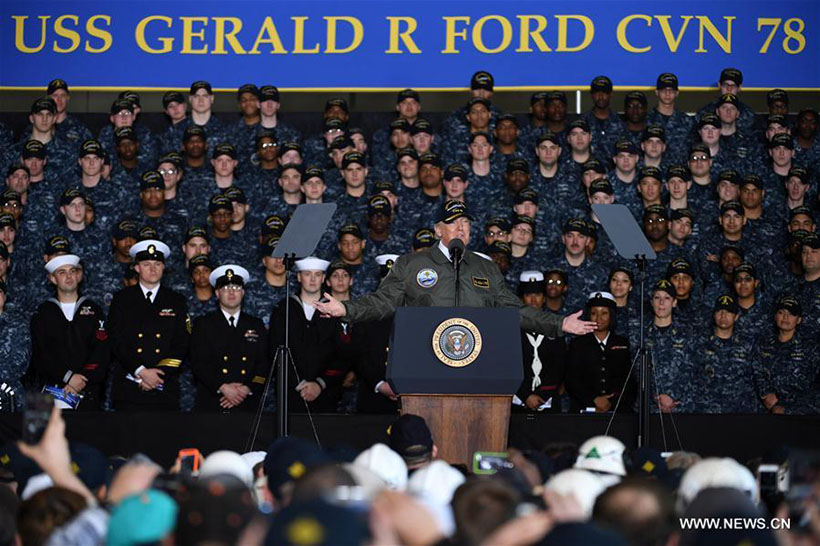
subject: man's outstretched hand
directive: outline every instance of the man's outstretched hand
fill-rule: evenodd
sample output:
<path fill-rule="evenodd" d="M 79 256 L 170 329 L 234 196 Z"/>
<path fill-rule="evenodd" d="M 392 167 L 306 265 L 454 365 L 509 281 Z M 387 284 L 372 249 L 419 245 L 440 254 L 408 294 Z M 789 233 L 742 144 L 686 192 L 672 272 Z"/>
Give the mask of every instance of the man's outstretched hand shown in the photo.
<path fill-rule="evenodd" d="M 321 313 L 323 317 L 332 317 L 337 318 L 344 317 L 346 313 L 346 309 L 342 303 L 331 295 L 325 292 L 323 297 L 328 301 L 324 302 L 318 301 L 314 303 L 314 307 Z"/>
<path fill-rule="evenodd" d="M 595 331 L 597 324 L 596 322 L 580 320 L 580 316 L 584 311 L 580 310 L 575 313 L 567 316 L 563 320 L 562 327 L 562 331 L 569 334 L 582 335 Z"/>

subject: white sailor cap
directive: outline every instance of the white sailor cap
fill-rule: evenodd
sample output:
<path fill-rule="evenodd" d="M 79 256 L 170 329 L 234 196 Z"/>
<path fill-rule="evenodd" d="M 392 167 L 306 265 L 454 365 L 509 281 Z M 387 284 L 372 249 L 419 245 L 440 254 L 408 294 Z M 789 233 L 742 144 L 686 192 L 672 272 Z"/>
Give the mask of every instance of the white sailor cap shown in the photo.
<path fill-rule="evenodd" d="M 77 266 L 81 260 L 78 256 L 71 254 L 64 254 L 51 259 L 45 265 L 45 269 L 49 274 L 53 274 L 56 270 L 65 265 Z"/>
<path fill-rule="evenodd" d="M 610 292 L 602 291 L 596 291 L 589 294 L 588 299 L 601 299 L 601 298 L 613 301 L 614 302 L 616 301 L 614 297 Z"/>
<path fill-rule="evenodd" d="M 379 266 L 386 266 L 391 268 L 395 262 L 400 256 L 396 254 L 382 254 L 375 257 L 376 261 Z"/>
<path fill-rule="evenodd" d="M 164 243 L 158 240 L 148 239 L 135 243 L 130 249 L 129 254 L 137 262 L 145 260 L 156 260 L 163 261 L 170 256 L 170 248 Z"/>
<path fill-rule="evenodd" d="M 226 264 L 214 269 L 209 276 L 209 281 L 212 286 L 216 288 L 220 288 L 227 285 L 234 285 L 243 286 L 249 280 L 250 276 L 247 270 L 240 266 L 232 264 Z"/>
<path fill-rule="evenodd" d="M 298 272 L 307 271 L 320 271 L 325 272 L 329 266 L 331 262 L 315 257 L 308 257 L 294 262 Z"/>
<path fill-rule="evenodd" d="M 614 297 L 610 292 L 601 291 L 598 291 L 590 293 L 589 298 L 586 303 L 586 307 L 596 307 L 601 306 L 608 307 L 612 309 L 616 307 L 617 303 Z"/>
<path fill-rule="evenodd" d="M 542 272 L 535 270 L 528 270 L 522 272 L 519 277 L 519 282 L 540 282 L 544 281 L 544 276 Z"/>

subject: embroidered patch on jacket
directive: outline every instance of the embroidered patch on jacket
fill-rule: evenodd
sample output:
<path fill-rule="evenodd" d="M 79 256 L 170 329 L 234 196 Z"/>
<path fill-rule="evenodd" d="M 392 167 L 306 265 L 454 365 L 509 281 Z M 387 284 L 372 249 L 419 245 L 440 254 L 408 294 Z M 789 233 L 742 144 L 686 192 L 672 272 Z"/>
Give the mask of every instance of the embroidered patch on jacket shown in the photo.
<path fill-rule="evenodd" d="M 426 268 L 419 271 L 417 275 L 417 283 L 422 287 L 427 288 L 431 288 L 437 283 L 438 279 L 438 275 L 436 271 L 430 268 Z"/>
<path fill-rule="evenodd" d="M 473 276 L 472 278 L 472 282 L 475 287 L 482 288 L 489 288 L 490 286 L 489 280 L 486 278 Z"/>

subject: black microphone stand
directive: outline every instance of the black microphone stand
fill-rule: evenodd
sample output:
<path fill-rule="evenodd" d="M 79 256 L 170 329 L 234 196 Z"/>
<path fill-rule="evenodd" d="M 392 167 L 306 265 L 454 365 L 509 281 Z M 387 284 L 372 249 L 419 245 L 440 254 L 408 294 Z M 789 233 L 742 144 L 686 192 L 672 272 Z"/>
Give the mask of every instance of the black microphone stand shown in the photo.
<path fill-rule="evenodd" d="M 454 249 L 451 252 L 451 258 L 453 262 L 454 272 L 454 286 L 455 290 L 454 295 L 454 307 L 459 307 L 459 286 L 460 266 L 461 254 L 460 250 Z"/>

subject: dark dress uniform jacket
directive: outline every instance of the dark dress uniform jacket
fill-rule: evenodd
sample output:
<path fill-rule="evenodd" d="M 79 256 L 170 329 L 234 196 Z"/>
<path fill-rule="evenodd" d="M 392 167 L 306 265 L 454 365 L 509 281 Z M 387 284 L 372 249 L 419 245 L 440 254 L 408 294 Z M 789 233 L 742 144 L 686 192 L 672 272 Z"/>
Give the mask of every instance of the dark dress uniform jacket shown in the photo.
<path fill-rule="evenodd" d="M 235 409 L 254 412 L 265 385 L 269 365 L 267 333 L 262 319 L 240 312 L 235 328 L 231 326 L 222 311 L 218 309 L 195 320 L 191 344 L 190 359 L 193 373 L 196 380 L 196 410 L 229 411 L 219 406 L 219 401 L 222 396 L 218 390 L 223 383 L 240 383 L 250 388 L 253 394 Z"/>
<path fill-rule="evenodd" d="M 373 414 L 396 414 L 398 410 L 398 403 L 375 391 L 379 382 L 385 380 L 389 341 L 390 335 L 393 329 L 393 321 L 391 317 L 380 321 L 368 321 L 353 325 L 353 332 L 362 342 L 362 354 L 356 363 L 355 368 L 359 381 L 359 390 L 357 398 L 357 412 Z"/>
<path fill-rule="evenodd" d="M 82 393 L 84 397 L 79 409 L 98 409 L 101 401 L 101 390 L 108 367 L 110 356 L 104 313 L 99 305 L 83 296 L 78 299 L 72 321 L 68 321 L 62 311 L 57 299 L 49 299 L 40 305 L 31 320 L 32 353 L 31 362 L 36 378 L 36 386 L 38 390 L 46 385 L 55 385 L 62 388 L 66 385 L 72 374 L 78 373 L 86 377 L 87 385 Z"/>
<path fill-rule="evenodd" d="M 516 394 L 524 404 L 530 395 L 535 394 L 547 401 L 551 398 L 551 407 L 545 411 L 561 413 L 561 403 L 559 391 L 564 380 L 566 368 L 566 345 L 563 338 L 550 338 L 536 333 L 521 331 L 521 339 L 524 379 Z M 533 369 L 536 353 L 542 366 L 539 375 L 540 384 L 533 386 L 535 374 Z M 530 337 L 538 344 L 537 348 L 531 343 Z"/>
<path fill-rule="evenodd" d="M 423 251 L 399 257 L 384 279 L 376 292 L 344 303 L 346 310 L 345 320 L 352 322 L 383 319 L 392 316 L 399 306 L 429 307 L 434 306 L 455 306 L 455 275 L 452 264 L 437 245 Z M 502 275 L 496 264 L 470 251 L 466 251 L 460 267 L 459 307 L 495 307 L 520 309 L 522 327 L 529 331 L 535 331 L 554 338 L 562 335 L 563 317 L 542 312 L 526 305 L 508 288 Z"/>
<path fill-rule="evenodd" d="M 624 337 L 611 333 L 607 341 L 606 350 L 602 351 L 594 332 L 575 338 L 570 342 L 567 357 L 567 372 L 565 384 L 571 398 L 570 411 L 577 412 L 589 407 L 594 407 L 594 397 L 616 393 L 610 400 L 613 410 L 626 381 L 631 364 L 628 340 Z M 631 411 L 634 389 L 630 378 L 630 383 L 626 385 L 623 398 L 618 411 Z"/>
<path fill-rule="evenodd" d="M 305 403 L 295 388 L 300 380 L 317 382 L 317 378 L 325 382 L 324 375 L 332 362 L 339 320 L 323 318 L 317 310 L 311 320 L 307 320 L 299 296 L 292 295 L 289 304 L 289 346 L 298 374 L 294 373 L 292 365 L 288 369 L 288 410 L 293 413 L 305 413 Z M 285 331 L 286 301 L 282 299 L 273 310 L 270 322 L 270 353 L 275 356 L 277 347 L 284 344 Z M 326 388 L 311 404 L 310 411 L 335 412 L 336 407 Z"/>
<path fill-rule="evenodd" d="M 109 328 L 113 353 L 120 366 L 114 384 L 115 409 L 163 410 L 179 410 L 179 379 L 180 365 L 188 350 L 191 326 L 184 297 L 167 288 L 159 286 L 153 304 L 145 298 L 139 284 L 122 289 L 114 296 L 109 313 Z M 150 368 L 160 368 L 163 372 L 164 388 L 142 391 L 137 383 L 126 378 L 128 374 L 134 375 L 139 366 Z"/>

